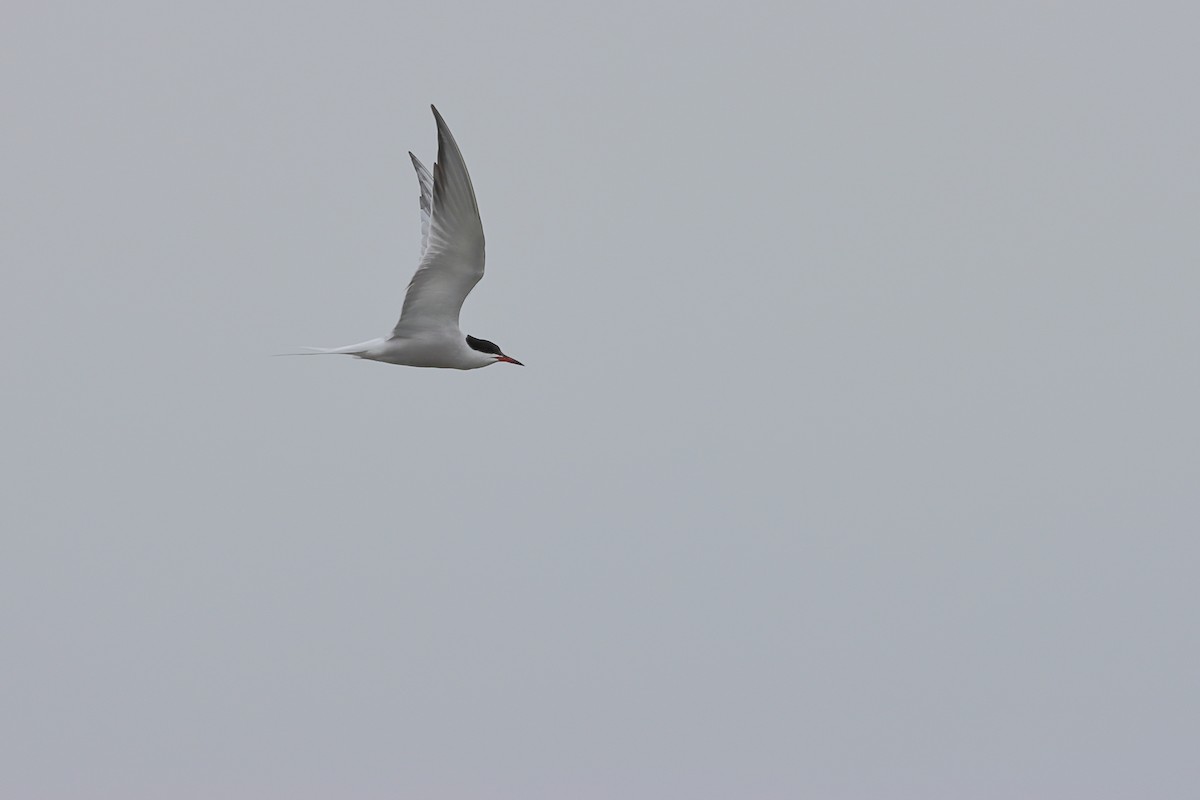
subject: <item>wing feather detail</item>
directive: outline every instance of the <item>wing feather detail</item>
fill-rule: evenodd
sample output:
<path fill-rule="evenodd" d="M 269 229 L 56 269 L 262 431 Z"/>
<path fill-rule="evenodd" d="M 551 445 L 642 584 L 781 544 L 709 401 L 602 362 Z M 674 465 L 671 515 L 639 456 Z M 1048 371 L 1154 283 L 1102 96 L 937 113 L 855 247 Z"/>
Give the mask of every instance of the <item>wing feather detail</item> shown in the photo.
<path fill-rule="evenodd" d="M 484 234 L 474 191 L 461 151 L 437 109 L 433 108 L 438 130 L 438 156 L 432 171 L 427 230 L 423 212 L 423 250 L 420 264 L 407 289 L 401 316 L 393 331 L 393 336 L 415 335 L 428 330 L 458 329 L 460 309 L 465 299 L 484 274 L 485 248 Z M 414 156 L 413 160 L 422 186 L 422 206 L 426 198 L 424 168 Z"/>
<path fill-rule="evenodd" d="M 420 186 L 420 207 L 422 223 L 421 256 L 423 257 L 427 247 L 432 208 L 433 180 L 432 174 L 418 158 L 410 150 L 409 155 L 417 174 Z"/>

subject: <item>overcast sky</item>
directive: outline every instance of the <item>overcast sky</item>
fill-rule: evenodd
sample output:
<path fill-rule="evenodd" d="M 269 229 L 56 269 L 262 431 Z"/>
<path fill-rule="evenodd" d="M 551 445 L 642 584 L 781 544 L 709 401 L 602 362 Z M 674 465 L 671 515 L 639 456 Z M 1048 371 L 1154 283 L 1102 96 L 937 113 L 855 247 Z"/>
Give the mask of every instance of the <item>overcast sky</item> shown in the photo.
<path fill-rule="evenodd" d="M 0 325 L 4 346 L 0 526 L 0 796 L 41 800 L 376 800 L 1114 798 L 1199 796 L 1200 374 L 1198 13 L 1192 3 L 542 3 L 8 2 L 0 27 Z M 342 346 L 390 331 L 419 251 L 418 187 L 406 151 L 431 163 L 437 148 L 431 101 L 443 112 L 470 166 L 488 239 L 488 273 L 464 307 L 463 328 L 528 364 L 466 372 L 410 369 L 340 358 L 270 359 L 298 345 Z"/>

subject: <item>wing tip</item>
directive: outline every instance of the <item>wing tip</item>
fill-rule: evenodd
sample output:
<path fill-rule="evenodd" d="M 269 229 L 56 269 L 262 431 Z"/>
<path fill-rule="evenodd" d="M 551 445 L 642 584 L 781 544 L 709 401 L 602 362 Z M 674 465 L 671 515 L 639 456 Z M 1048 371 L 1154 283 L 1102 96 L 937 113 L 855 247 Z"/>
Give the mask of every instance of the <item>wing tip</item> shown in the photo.
<path fill-rule="evenodd" d="M 447 138 L 454 143 L 454 137 L 450 132 L 449 127 L 444 118 L 440 113 L 435 106 L 431 105 L 438 131 L 439 145 L 439 151 L 443 139 Z"/>

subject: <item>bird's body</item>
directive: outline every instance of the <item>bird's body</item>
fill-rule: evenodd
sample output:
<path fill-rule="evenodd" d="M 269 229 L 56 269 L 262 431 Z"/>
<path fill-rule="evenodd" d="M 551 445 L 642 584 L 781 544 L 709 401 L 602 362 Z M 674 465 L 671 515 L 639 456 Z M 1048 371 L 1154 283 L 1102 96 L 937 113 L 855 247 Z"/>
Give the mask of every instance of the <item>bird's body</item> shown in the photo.
<path fill-rule="evenodd" d="M 422 257 L 407 290 L 401 316 L 389 336 L 338 348 L 311 348 L 308 354 L 341 354 L 398 365 L 470 370 L 501 362 L 521 364 L 503 353 L 494 343 L 463 334 L 459 326 L 459 313 L 464 300 L 484 274 L 484 236 L 473 187 L 460 151 L 437 109 L 433 108 L 438 130 L 438 157 L 432 173 L 410 152 L 421 188 L 420 205 L 422 216 Z"/>
<path fill-rule="evenodd" d="M 465 337 L 457 329 L 449 331 L 431 331 L 427 334 L 419 335 L 383 337 L 360 343 L 338 348 L 311 348 L 311 354 L 343 354 L 365 359 L 403 366 L 444 368 L 467 370 L 487 366 L 498 361 L 495 354 L 478 351 L 468 345 Z"/>

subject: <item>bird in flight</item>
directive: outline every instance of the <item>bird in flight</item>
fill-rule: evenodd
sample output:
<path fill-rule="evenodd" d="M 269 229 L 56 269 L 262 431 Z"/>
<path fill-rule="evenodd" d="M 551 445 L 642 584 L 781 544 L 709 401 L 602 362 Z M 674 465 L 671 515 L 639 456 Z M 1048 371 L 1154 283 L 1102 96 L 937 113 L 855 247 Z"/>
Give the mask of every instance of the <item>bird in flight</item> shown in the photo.
<path fill-rule="evenodd" d="M 399 321 L 388 336 L 338 348 L 309 348 L 305 355 L 341 354 L 398 365 L 470 370 L 502 362 L 524 366 L 519 361 L 504 354 L 494 342 L 464 334 L 459 327 L 459 316 L 464 300 L 484 274 L 485 240 L 473 187 L 459 147 L 438 110 L 431 105 L 438 129 L 438 152 L 432 173 L 410 152 L 419 181 L 422 224 L 422 250 L 419 265 L 407 289 Z"/>

